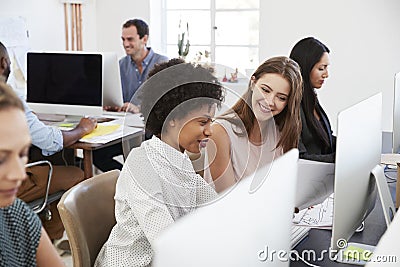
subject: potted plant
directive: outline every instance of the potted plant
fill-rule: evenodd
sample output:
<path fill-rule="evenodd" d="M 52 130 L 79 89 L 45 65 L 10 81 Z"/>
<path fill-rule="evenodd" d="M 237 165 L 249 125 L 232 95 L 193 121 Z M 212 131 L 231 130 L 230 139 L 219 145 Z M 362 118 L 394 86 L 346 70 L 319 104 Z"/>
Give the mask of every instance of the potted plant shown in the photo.
<path fill-rule="evenodd" d="M 188 55 L 190 46 L 189 37 L 189 30 L 188 21 L 186 24 L 186 29 L 182 31 L 181 28 L 181 19 L 179 22 L 179 28 L 180 32 L 178 35 L 178 54 L 180 58 L 185 59 L 186 56 Z"/>

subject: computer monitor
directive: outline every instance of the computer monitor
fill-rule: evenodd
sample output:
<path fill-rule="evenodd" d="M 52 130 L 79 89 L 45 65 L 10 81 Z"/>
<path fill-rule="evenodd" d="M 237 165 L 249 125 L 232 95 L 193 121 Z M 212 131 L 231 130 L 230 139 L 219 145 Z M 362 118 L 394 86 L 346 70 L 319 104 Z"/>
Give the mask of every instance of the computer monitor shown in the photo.
<path fill-rule="evenodd" d="M 366 267 L 381 267 L 382 265 L 387 266 L 398 266 L 400 261 L 400 246 L 398 245 L 400 233 L 400 212 L 394 218 L 391 224 L 386 231 L 379 241 L 375 249 L 371 260 L 367 263 Z"/>
<path fill-rule="evenodd" d="M 338 250 L 345 247 L 348 241 L 355 231 L 362 223 L 374 206 L 377 193 L 375 180 L 371 173 L 375 166 L 380 163 L 381 151 L 381 136 L 382 94 L 380 93 L 369 98 L 342 111 L 338 114 L 337 125 L 337 138 L 335 168 L 335 177 L 334 192 L 335 194 L 333 220 L 332 237 L 330 246 L 333 253 Z"/>
<path fill-rule="evenodd" d="M 275 160 L 270 165 L 259 168 L 252 179 L 248 177 L 243 179 L 228 193 L 213 203 L 198 209 L 180 219 L 166 229 L 155 241 L 154 246 L 155 256 L 152 266 L 190 266 L 194 267 L 213 266 L 289 266 L 290 236 L 292 222 L 297 174 L 298 149 L 293 149 Z"/>
<path fill-rule="evenodd" d="M 35 112 L 39 113 L 83 116 L 86 115 L 101 115 L 102 111 L 103 59 L 101 53 L 73 52 L 28 52 L 27 57 L 27 100 L 28 104 Z"/>
<path fill-rule="evenodd" d="M 313 205 L 322 203 L 323 201 L 333 193 L 334 188 L 334 184 L 335 164 L 308 160 L 300 159 L 298 165 L 298 179 L 296 191 L 296 195 L 295 206 L 300 210 L 309 207 Z"/>
<path fill-rule="evenodd" d="M 394 82 L 394 91 L 393 112 L 393 125 L 392 144 L 393 142 L 392 149 L 392 153 L 396 154 L 400 152 L 400 72 L 396 74 L 395 73 Z"/>
<path fill-rule="evenodd" d="M 123 105 L 123 97 L 122 92 L 120 71 L 118 58 L 116 53 L 112 52 L 102 52 L 103 60 L 103 66 L 104 70 L 103 72 L 104 76 L 103 91 L 103 106 L 120 107 Z"/>

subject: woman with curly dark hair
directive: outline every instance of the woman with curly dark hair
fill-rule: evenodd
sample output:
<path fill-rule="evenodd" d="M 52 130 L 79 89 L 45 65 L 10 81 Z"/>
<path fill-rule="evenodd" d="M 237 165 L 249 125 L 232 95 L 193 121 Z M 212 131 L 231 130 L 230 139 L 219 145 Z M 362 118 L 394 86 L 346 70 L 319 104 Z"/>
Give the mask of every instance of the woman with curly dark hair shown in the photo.
<path fill-rule="evenodd" d="M 132 150 L 128 156 L 117 183 L 115 198 L 116 203 L 115 208 L 116 224 L 112 230 L 108 240 L 99 253 L 95 266 L 149 266 L 153 257 L 152 243 L 160 232 L 180 217 L 202 205 L 214 200 L 217 194 L 212 186 L 206 183 L 202 177 L 195 173 L 191 162 L 185 151 L 199 153 L 201 147 L 205 147 L 212 133 L 211 122 L 217 108 L 223 99 L 223 89 L 216 79 L 207 69 L 187 63 L 178 59 L 173 59 L 168 62 L 156 65 L 149 75 L 149 79 L 141 86 L 142 96 L 142 112 L 144 117 L 146 129 L 153 133 L 153 137 Z"/>

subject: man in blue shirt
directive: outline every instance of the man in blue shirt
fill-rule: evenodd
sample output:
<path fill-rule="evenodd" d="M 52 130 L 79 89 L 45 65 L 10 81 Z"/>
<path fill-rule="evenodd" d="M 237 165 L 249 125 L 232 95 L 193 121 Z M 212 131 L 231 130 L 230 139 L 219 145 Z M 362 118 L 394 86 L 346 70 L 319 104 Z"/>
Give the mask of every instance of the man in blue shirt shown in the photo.
<path fill-rule="evenodd" d="M 24 106 L 26 117 L 33 145 L 40 149 L 44 156 L 52 155 L 77 141 L 82 137 L 95 129 L 97 124 L 96 120 L 91 118 L 82 118 L 79 124 L 71 131 L 62 131 L 57 128 L 43 124 L 28 106 L 23 98 L 21 99 Z M 24 180 L 19 189 L 17 196 L 24 201 L 29 202 L 44 196 L 47 184 L 47 177 L 48 167 L 37 166 L 28 169 L 28 179 Z M 51 194 L 61 190 L 67 190 L 84 179 L 83 171 L 77 167 L 71 166 L 54 166 L 52 178 L 49 193 Z M 56 203 L 53 203 L 49 206 L 52 213 L 52 218 L 50 221 L 42 220 L 43 225 L 51 239 L 60 239 L 63 234 L 64 228 L 58 213 Z M 5 81 L 9 78 L 11 62 L 6 48 L 0 41 L 0 75 Z"/>
<path fill-rule="evenodd" d="M 147 79 L 148 73 L 153 67 L 156 64 L 163 62 L 168 61 L 168 57 L 155 53 L 151 47 L 147 47 L 147 43 L 149 35 L 149 27 L 143 20 L 137 19 L 132 19 L 127 21 L 123 24 L 121 37 L 126 56 L 119 60 L 120 67 L 121 83 L 122 87 L 124 104 L 119 110 L 136 113 L 140 111 L 140 97 L 138 98 L 135 94 L 142 83 Z"/>
<path fill-rule="evenodd" d="M 140 112 L 140 104 L 141 102 L 139 94 L 135 94 L 140 86 L 144 83 L 147 78 L 149 72 L 155 64 L 168 61 L 167 57 L 154 52 L 152 48 L 147 47 L 147 43 L 149 35 L 149 27 L 143 20 L 137 19 L 132 19 L 127 21 L 123 24 L 121 37 L 126 56 L 120 59 L 120 71 L 124 105 L 121 107 L 105 107 L 106 110 L 115 110 L 136 113 Z M 120 143 L 116 145 L 93 151 L 93 158 L 95 166 L 104 172 L 114 169 L 122 169 L 122 165 L 112 158 L 122 154 L 122 148 Z"/>

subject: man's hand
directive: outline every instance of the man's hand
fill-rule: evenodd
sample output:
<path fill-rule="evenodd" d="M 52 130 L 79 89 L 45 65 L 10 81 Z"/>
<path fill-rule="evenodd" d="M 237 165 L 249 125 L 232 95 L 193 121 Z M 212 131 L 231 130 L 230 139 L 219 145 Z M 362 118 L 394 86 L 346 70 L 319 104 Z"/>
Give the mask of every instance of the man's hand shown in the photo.
<path fill-rule="evenodd" d="M 121 107 L 119 111 L 122 111 L 134 113 L 139 113 L 140 111 L 140 107 L 133 104 L 129 102 L 125 102 L 127 103 L 124 103 L 122 107 Z"/>
<path fill-rule="evenodd" d="M 63 136 L 63 147 L 67 147 L 73 144 L 87 134 L 91 133 L 97 126 L 97 120 L 93 118 L 82 118 L 77 126 L 73 129 L 69 131 L 61 131 Z"/>
<path fill-rule="evenodd" d="M 76 127 L 76 128 L 80 128 L 82 130 L 83 136 L 92 132 L 97 126 L 97 120 L 93 118 L 82 118 L 79 123 Z"/>
<path fill-rule="evenodd" d="M 113 111 L 115 112 L 120 111 L 121 107 L 117 106 L 105 106 L 102 108 L 106 111 Z"/>

